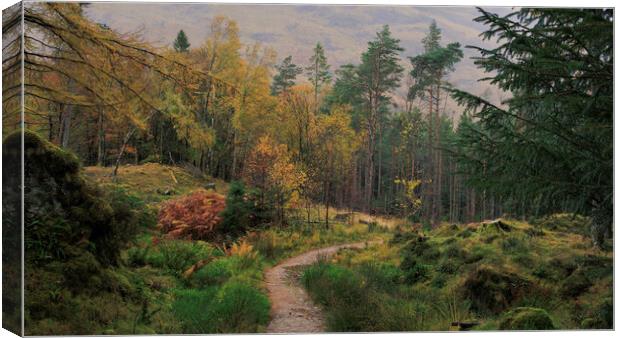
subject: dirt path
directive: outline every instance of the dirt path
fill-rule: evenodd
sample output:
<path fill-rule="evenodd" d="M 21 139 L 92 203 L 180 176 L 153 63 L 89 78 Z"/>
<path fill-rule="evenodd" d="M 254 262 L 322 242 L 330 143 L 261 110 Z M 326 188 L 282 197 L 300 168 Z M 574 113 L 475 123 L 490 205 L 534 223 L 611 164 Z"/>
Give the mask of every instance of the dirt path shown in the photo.
<path fill-rule="evenodd" d="M 367 242 L 360 242 L 337 245 L 310 251 L 288 259 L 267 270 L 265 276 L 269 297 L 272 304 L 271 313 L 272 320 L 267 328 L 267 333 L 302 333 L 321 332 L 325 330 L 324 318 L 320 308 L 314 304 L 305 290 L 292 276 L 294 267 L 313 264 L 321 256 L 330 256 L 336 253 L 340 248 L 365 248 Z M 378 242 L 368 242 L 368 244 L 373 244 Z"/>

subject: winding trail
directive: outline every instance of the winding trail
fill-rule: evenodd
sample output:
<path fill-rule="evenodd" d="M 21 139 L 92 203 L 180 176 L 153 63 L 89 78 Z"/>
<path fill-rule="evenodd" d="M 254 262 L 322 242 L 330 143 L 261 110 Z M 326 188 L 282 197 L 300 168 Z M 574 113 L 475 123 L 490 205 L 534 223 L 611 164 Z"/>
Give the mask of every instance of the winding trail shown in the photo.
<path fill-rule="evenodd" d="M 325 329 L 324 316 L 319 306 L 315 305 L 306 291 L 298 282 L 297 278 L 293 276 L 295 267 L 310 265 L 320 257 L 330 256 L 336 253 L 339 249 L 348 248 L 364 248 L 368 245 L 377 243 L 381 241 L 372 241 L 370 242 L 362 242 L 342 244 L 313 250 L 285 260 L 266 271 L 265 278 L 269 296 L 272 305 L 271 312 L 271 321 L 267 328 L 267 333 L 302 333 L 323 332 Z"/>

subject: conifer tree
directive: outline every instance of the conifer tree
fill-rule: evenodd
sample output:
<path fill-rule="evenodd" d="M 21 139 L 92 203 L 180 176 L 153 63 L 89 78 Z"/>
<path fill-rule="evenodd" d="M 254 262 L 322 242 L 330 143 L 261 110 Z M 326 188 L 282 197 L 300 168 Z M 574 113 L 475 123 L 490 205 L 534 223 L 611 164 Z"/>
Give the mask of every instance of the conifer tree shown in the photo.
<path fill-rule="evenodd" d="M 180 30 L 178 33 L 176 38 L 173 43 L 173 48 L 174 46 L 175 51 L 182 53 L 187 53 L 189 50 L 190 44 L 188 40 L 187 36 L 183 30 Z"/>
<path fill-rule="evenodd" d="M 374 40 L 369 42 L 367 51 L 362 54 L 362 62 L 357 69 L 357 79 L 355 83 L 359 85 L 367 108 L 366 125 L 368 138 L 367 143 L 366 172 L 364 191 L 365 209 L 370 212 L 375 176 L 375 157 L 377 138 L 380 133 L 381 112 L 385 110 L 385 106 L 389 101 L 388 93 L 399 87 L 403 71 L 403 67 L 400 64 L 399 52 L 404 50 L 400 45 L 400 40 L 392 37 L 389 26 L 385 25 L 376 35 Z"/>
<path fill-rule="evenodd" d="M 440 129 L 440 114 L 439 110 L 441 97 L 441 89 L 444 84 L 444 79 L 448 72 L 454 71 L 454 66 L 463 56 L 459 43 L 450 43 L 445 47 L 441 47 L 441 31 L 433 19 L 429 28 L 429 32 L 422 42 L 424 46 L 424 54 L 409 58 L 413 68 L 410 75 L 416 81 L 409 89 L 408 100 L 419 98 L 426 102 L 428 109 L 428 124 L 429 128 L 428 137 L 429 167 L 427 171 L 430 188 L 426 193 L 427 201 L 427 214 L 431 219 L 432 225 L 437 225 L 440 219 L 442 202 L 441 182 L 442 174 L 442 152 L 438 149 L 441 140 Z"/>
<path fill-rule="evenodd" d="M 317 43 L 313 50 L 313 54 L 309 60 L 310 65 L 306 68 L 308 79 L 312 84 L 314 88 L 314 96 L 316 108 L 318 111 L 318 95 L 323 85 L 328 84 L 331 79 L 331 75 L 329 71 L 329 66 L 325 55 L 323 46 L 318 42 Z"/>
<path fill-rule="evenodd" d="M 286 91 L 295 84 L 295 80 L 297 76 L 303 72 L 302 68 L 298 66 L 292 62 L 292 57 L 290 55 L 283 59 L 281 64 L 274 66 L 278 72 L 274 77 L 271 88 L 272 95 L 278 95 L 281 93 Z"/>
<path fill-rule="evenodd" d="M 502 16 L 479 9 L 482 15 L 475 20 L 490 27 L 483 34 L 485 39 L 499 39 L 498 48 L 470 47 L 481 53 L 475 63 L 481 68 L 493 74 L 489 80 L 503 90 L 512 92 L 513 97 L 499 105 L 471 94 L 454 89 L 451 95 L 465 106 L 472 117 L 461 125 L 456 149 L 463 168 L 467 168 L 470 183 L 501 195 L 506 200 L 521 201 L 536 208 L 537 213 L 577 212 L 593 216 L 593 240 L 601 246 L 605 237 L 610 236 L 613 216 L 613 9 L 525 9 Z"/>

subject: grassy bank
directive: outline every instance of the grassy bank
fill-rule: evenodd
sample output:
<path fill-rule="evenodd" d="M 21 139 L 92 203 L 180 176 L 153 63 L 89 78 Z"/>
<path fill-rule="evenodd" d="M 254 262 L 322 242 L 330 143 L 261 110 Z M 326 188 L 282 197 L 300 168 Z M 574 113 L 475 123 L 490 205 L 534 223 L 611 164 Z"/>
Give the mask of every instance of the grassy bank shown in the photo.
<path fill-rule="evenodd" d="M 118 217 L 134 222 L 135 230 L 124 239 L 128 243 L 121 245 L 117 264 L 104 266 L 85 248 L 81 248 L 79 243 L 67 243 L 68 250 L 79 250 L 81 258 L 68 260 L 58 258 L 45 265 L 30 264 L 26 301 L 28 334 L 122 334 L 263 332 L 269 321 L 270 305 L 262 281 L 265 268 L 285 258 L 308 250 L 333 244 L 380 237 L 388 238 L 385 229 L 374 223 L 356 218 L 351 223 L 335 220 L 338 211 L 334 210 L 329 228 L 319 223 L 308 224 L 292 221 L 289 226 L 258 228 L 228 243 L 196 241 L 167 238 L 156 228 L 157 215 L 161 202 L 182 197 L 206 186 L 213 181 L 184 169 L 153 164 L 139 165 L 121 166 L 117 177 L 113 179 L 109 176 L 112 168 L 88 167 L 79 172 L 84 180 L 101 189 L 103 197 L 124 210 Z M 225 193 L 228 187 L 224 182 L 215 181 L 217 193 Z"/>
<path fill-rule="evenodd" d="M 571 219 L 569 215 L 560 215 L 532 225 L 524 222 L 482 223 L 463 225 L 444 225 L 432 231 L 397 231 L 391 241 L 366 250 L 343 250 L 329 262 L 320 262 L 308 268 L 303 275 L 302 282 L 317 301 L 325 306 L 329 328 L 333 331 L 456 330 L 474 323 L 473 329 L 547 329 L 612 328 L 612 253 L 594 249 L 589 238 L 582 235 L 588 222 L 583 218 Z"/>

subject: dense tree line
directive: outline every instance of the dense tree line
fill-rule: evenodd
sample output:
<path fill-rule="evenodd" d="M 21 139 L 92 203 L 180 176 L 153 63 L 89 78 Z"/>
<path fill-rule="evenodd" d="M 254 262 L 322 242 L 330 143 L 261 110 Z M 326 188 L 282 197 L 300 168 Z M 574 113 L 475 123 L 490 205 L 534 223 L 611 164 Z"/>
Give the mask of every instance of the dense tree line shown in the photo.
<path fill-rule="evenodd" d="M 483 38 L 500 38 L 497 49 L 474 48 L 481 53 L 476 63 L 491 74 L 491 83 L 512 94 L 512 99 L 498 104 L 452 88 L 445 79 L 464 55 L 458 43 L 443 43 L 440 29 L 434 21 L 422 42 L 424 52 L 410 57 L 385 25 L 368 44 L 357 64 L 345 64 L 332 73 L 324 47 L 317 42 L 308 61 L 298 66 L 290 55 L 276 65 L 276 53 L 267 46 L 241 43 L 237 23 L 225 17 L 215 17 L 209 24 L 207 38 L 196 46 L 190 45 L 188 36 L 181 30 L 170 48 L 156 48 L 142 42 L 139 36 L 123 34 L 86 19 L 79 4 L 35 3 L 25 5 L 24 55 L 26 128 L 34 130 L 52 142 L 77 153 L 84 164 L 115 167 L 122 163 L 155 162 L 193 167 L 196 171 L 227 180 L 240 180 L 265 192 L 278 211 L 278 221 L 285 222 L 288 208 L 306 209 L 315 204 L 409 217 L 413 221 L 437 225 L 440 221 L 461 222 L 501 216 L 535 216 L 564 210 L 592 215 L 606 232 L 610 232 L 612 196 L 612 82 L 613 78 L 612 13 L 605 10 L 524 10 L 502 17 L 483 11 L 477 20 L 489 26 Z M 12 107 L 3 119 L 5 131 L 13 130 L 19 120 L 18 87 L 4 85 L 4 107 Z M 3 58 L 4 81 L 20 71 L 21 40 L 17 37 L 4 48 L 17 54 Z M 462 118 L 445 108 L 450 94 L 467 109 Z M 395 100 L 397 89 L 405 86 L 408 91 L 404 101 Z"/>

